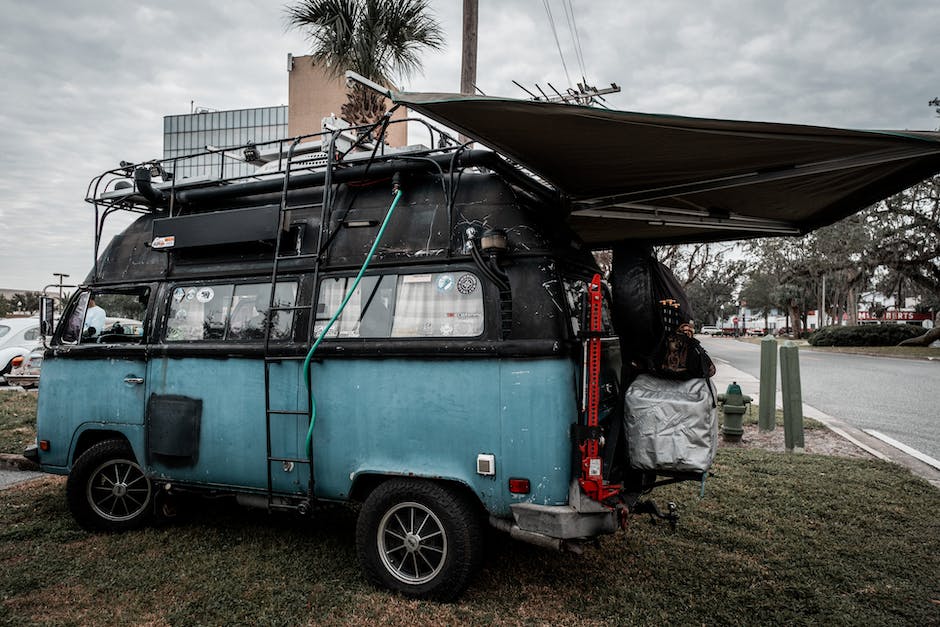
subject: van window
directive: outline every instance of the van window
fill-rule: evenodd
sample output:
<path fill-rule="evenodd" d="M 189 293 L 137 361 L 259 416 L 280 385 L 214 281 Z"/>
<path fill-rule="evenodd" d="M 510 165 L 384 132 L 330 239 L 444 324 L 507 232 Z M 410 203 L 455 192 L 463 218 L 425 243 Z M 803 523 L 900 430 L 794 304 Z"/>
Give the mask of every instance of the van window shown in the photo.
<path fill-rule="evenodd" d="M 476 275 L 464 271 L 452 272 L 364 277 L 350 299 L 342 315 L 333 326 L 326 337 L 333 338 L 463 337 L 477 337 L 484 331 L 484 306 L 482 285 Z M 318 336 L 339 307 L 355 278 L 325 279 L 321 284 L 314 332 Z"/>
<path fill-rule="evenodd" d="M 144 339 L 144 319 L 149 301 L 150 289 L 144 287 L 135 289 L 85 291 L 79 295 L 69 315 L 62 333 L 61 339 L 64 344 L 124 344 L 141 343 Z"/>
<path fill-rule="evenodd" d="M 173 287 L 165 336 L 167 342 L 218 341 L 263 341 L 271 288 L 270 283 L 233 284 L 225 283 L 206 285 L 180 285 Z M 278 311 L 273 314 L 271 325 L 271 339 L 276 340 L 290 339 L 293 328 L 293 312 Z M 275 307 L 290 307 L 295 305 L 297 287 L 296 283 L 281 282 L 277 284 L 275 291 Z"/>

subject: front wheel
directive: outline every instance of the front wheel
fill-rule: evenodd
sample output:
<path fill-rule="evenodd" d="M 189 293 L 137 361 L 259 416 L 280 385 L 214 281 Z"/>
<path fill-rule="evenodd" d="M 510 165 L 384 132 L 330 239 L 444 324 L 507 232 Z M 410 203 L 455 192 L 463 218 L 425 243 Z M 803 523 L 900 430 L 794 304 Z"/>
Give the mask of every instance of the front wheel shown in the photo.
<path fill-rule="evenodd" d="M 69 474 L 66 486 L 67 503 L 72 514 L 81 527 L 91 531 L 123 531 L 138 528 L 148 522 L 152 515 L 153 488 L 151 482 L 137 462 L 129 445 L 121 440 L 106 440 L 91 447 L 78 458 Z"/>
<path fill-rule="evenodd" d="M 465 590 L 480 564 L 482 557 L 482 533 L 478 511 L 469 501 L 456 491 L 428 481 L 395 479 L 382 484 L 365 500 L 357 522 L 356 534 L 357 550 L 361 566 L 368 579 L 375 585 L 392 589 L 411 597 L 447 601 L 455 599 Z"/>

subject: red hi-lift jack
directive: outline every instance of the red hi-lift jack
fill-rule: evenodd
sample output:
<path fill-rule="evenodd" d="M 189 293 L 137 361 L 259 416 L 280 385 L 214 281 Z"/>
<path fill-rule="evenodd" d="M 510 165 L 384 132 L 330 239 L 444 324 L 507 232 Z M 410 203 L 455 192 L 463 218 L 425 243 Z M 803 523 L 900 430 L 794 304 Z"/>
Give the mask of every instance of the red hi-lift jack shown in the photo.
<path fill-rule="evenodd" d="M 586 337 L 585 357 L 587 361 L 586 376 L 586 395 L 584 427 L 588 436 L 580 445 L 582 472 L 579 482 L 582 489 L 591 499 L 602 502 L 620 493 L 621 484 L 610 484 L 604 480 L 602 471 L 603 465 L 600 455 L 600 434 L 598 414 L 600 395 L 601 339 L 603 331 L 602 322 L 602 311 L 603 299 L 600 274 L 595 274 L 588 288 L 589 321 Z"/>

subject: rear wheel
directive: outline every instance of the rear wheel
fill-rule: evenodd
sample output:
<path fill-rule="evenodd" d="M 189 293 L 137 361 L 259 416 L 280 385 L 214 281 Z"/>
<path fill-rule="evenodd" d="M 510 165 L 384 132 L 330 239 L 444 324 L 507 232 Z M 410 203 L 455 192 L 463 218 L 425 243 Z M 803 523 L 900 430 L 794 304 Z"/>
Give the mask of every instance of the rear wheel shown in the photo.
<path fill-rule="evenodd" d="M 136 461 L 129 445 L 121 440 L 106 440 L 91 447 L 78 458 L 69 474 L 66 487 L 67 502 L 72 515 L 83 528 L 94 531 L 123 531 L 138 528 L 150 520 L 153 510 L 152 504 L 153 494 L 152 484 Z"/>
<path fill-rule="evenodd" d="M 357 522 L 356 539 L 360 564 L 369 580 L 375 585 L 392 589 L 412 597 L 448 601 L 457 598 L 468 586 L 482 559 L 482 532 L 478 511 L 463 495 L 452 489 L 427 481 L 395 479 L 380 485 L 364 503 Z"/>

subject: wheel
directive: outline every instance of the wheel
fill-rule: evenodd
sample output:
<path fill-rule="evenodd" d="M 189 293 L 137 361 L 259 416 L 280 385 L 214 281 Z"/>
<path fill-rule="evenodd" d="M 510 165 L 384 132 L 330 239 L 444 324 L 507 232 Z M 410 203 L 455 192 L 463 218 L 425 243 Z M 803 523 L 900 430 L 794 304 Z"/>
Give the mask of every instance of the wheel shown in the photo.
<path fill-rule="evenodd" d="M 357 521 L 356 542 L 360 564 L 367 578 L 376 586 L 389 588 L 411 597 L 447 601 L 457 598 L 467 587 L 481 564 L 483 551 L 480 516 L 476 508 L 458 492 L 429 481 L 394 479 L 382 484 L 372 492 L 363 505 Z"/>
<path fill-rule="evenodd" d="M 66 486 L 67 503 L 72 514 L 81 527 L 91 531 L 123 531 L 138 528 L 149 521 L 153 512 L 152 504 L 153 492 L 152 484 L 136 461 L 129 445 L 124 440 L 106 440 L 91 447 L 78 458 L 69 474 Z"/>

